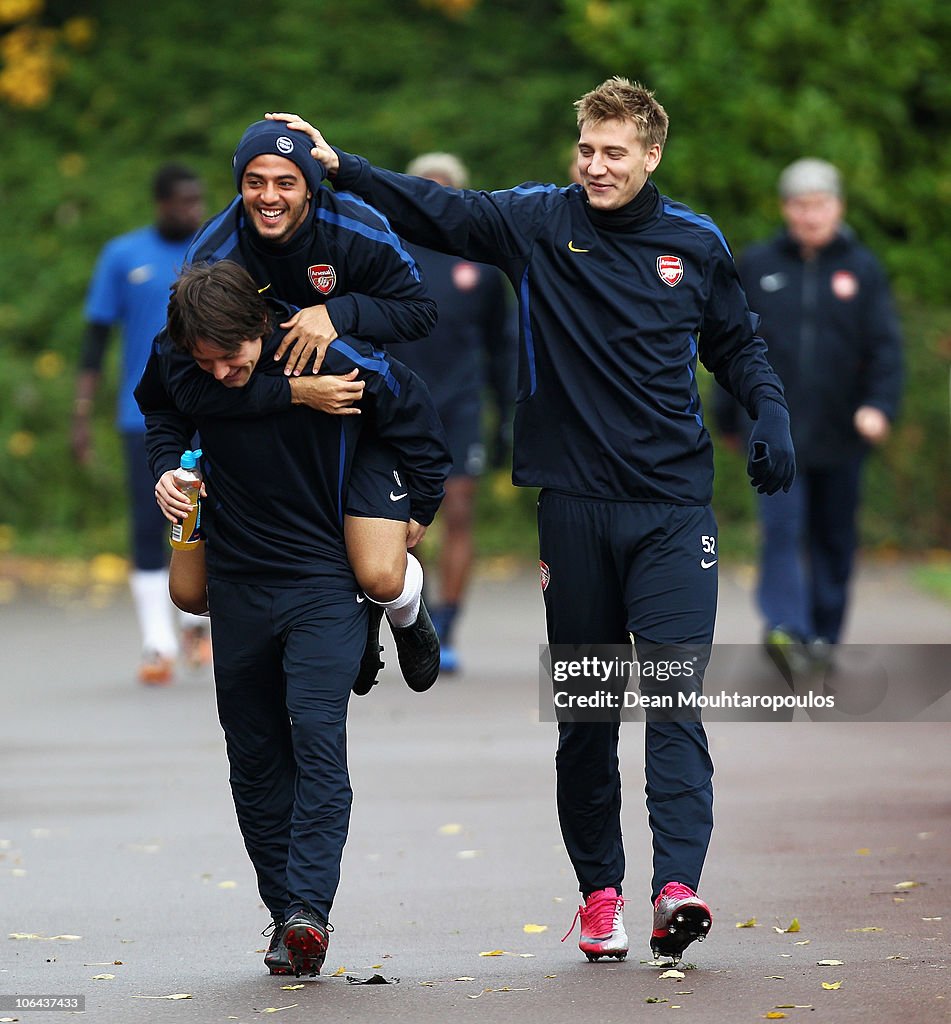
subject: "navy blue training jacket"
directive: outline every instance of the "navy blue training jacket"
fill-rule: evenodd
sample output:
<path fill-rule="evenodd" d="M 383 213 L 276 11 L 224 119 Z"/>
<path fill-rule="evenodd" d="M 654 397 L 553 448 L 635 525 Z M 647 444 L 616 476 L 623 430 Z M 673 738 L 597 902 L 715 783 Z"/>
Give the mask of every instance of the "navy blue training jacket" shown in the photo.
<path fill-rule="evenodd" d="M 250 387 L 228 389 L 191 361 L 190 371 L 170 356 L 172 347 L 165 332 L 159 335 L 134 396 L 146 418 L 146 442 L 150 466 L 156 478 L 175 467 L 197 428 L 204 452 L 202 463 L 209 498 L 203 505 L 209 575 L 238 581 L 293 584 L 333 579 L 353 580 L 344 545 L 343 524 L 350 465 L 364 417 L 331 416 L 288 401 L 283 411 L 273 412 L 254 403 Z M 409 370 L 359 339 L 338 338 L 329 346 L 324 363 L 327 373 L 345 374 L 356 367 L 366 384 L 363 402 L 374 410 L 378 433 L 401 455 L 403 478 L 413 489 L 413 517 L 427 525 L 437 510 L 451 463 L 446 437 L 425 384 Z M 265 341 L 252 377 L 283 373 L 272 357 L 285 332 L 277 329 Z M 290 306 L 272 302 L 274 324 L 288 318 Z"/>
<path fill-rule="evenodd" d="M 710 219 L 657 194 L 653 212 L 641 223 L 621 231 L 594 225 L 582 187 L 529 183 L 493 193 L 448 189 L 429 181 L 375 168 L 362 158 L 340 152 L 340 166 L 335 183 L 362 196 L 387 215 L 397 233 L 414 243 L 501 267 L 514 285 L 520 305 L 520 342 L 513 481 L 519 485 L 544 487 L 605 499 L 707 504 L 713 492 L 712 444 L 704 423 L 695 374 L 698 358 L 754 416 L 762 398 L 783 402 L 781 382 L 769 365 L 724 238 Z"/>
<path fill-rule="evenodd" d="M 245 267 L 258 285 L 273 297 L 301 308 L 323 304 L 338 335 L 363 339 L 377 346 L 425 337 L 437 321 L 436 305 L 425 289 L 413 258 L 389 226 L 385 217 L 355 196 L 321 187 L 313 195 L 307 220 L 287 243 L 278 246 L 261 238 L 246 221 L 240 195 L 199 230 L 186 255 L 186 263 L 215 262 L 226 258 Z"/>
<path fill-rule="evenodd" d="M 469 403 L 480 404 L 485 386 L 491 388 L 501 419 L 509 419 L 515 388 L 515 360 L 516 344 L 510 286 L 498 269 L 421 247 L 408 245 L 439 311 L 438 323 L 427 338 L 399 346 L 399 358 L 426 380 L 438 409 Z"/>
<path fill-rule="evenodd" d="M 901 335 L 885 273 L 876 258 L 847 228 L 811 260 L 804 262 L 797 244 L 785 231 L 768 241 L 748 248 L 737 262 L 746 292 L 762 317 L 762 333 L 767 342 L 770 360 L 784 382 L 797 458 L 802 468 L 832 466 L 854 457 L 869 447 L 853 427 L 853 414 L 861 405 L 873 405 L 894 421 L 898 411 L 903 379 Z"/>

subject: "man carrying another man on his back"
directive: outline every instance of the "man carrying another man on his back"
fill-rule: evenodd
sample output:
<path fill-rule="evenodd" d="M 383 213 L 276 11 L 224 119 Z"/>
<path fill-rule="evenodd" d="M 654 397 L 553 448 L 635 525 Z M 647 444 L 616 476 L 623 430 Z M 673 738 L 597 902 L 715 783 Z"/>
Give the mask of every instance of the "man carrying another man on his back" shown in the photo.
<path fill-rule="evenodd" d="M 293 310 L 286 304 L 264 298 L 246 270 L 227 260 L 186 269 L 173 288 L 166 331 L 159 336 L 135 396 L 146 417 L 149 458 L 155 476 L 166 481 L 197 428 L 201 435 L 206 490 L 203 512 L 218 713 L 226 738 L 232 789 L 239 825 L 274 927 L 265 962 L 272 974 L 318 974 L 327 950 L 330 912 L 338 881 L 352 798 L 346 762 L 346 707 L 366 642 L 367 606 L 347 556 L 343 532 L 351 468 L 363 417 L 336 417 L 288 404 L 282 412 L 259 416 L 235 414 L 256 376 L 283 376 L 273 356 L 283 342 Z M 409 485 L 438 505 L 449 463 L 446 439 L 425 385 L 409 371 L 358 339 L 336 338 L 325 353 L 326 369 L 346 376 L 355 370 L 364 384 L 363 404 L 373 410 L 377 431 L 398 453 Z M 172 350 L 189 355 L 186 366 Z"/>

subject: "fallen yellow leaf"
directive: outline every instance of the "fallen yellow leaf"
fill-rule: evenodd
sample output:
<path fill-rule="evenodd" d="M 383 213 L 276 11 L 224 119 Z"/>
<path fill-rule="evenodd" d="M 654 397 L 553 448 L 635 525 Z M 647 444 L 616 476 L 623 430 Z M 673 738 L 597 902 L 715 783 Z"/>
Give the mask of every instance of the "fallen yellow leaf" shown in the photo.
<path fill-rule="evenodd" d="M 685 974 L 680 971 L 671 969 L 662 973 L 659 977 L 660 980 L 669 979 L 674 979 L 681 980 L 685 978 Z"/>
<path fill-rule="evenodd" d="M 294 1008 L 300 1004 L 289 1004 L 289 1005 L 278 1007 L 268 1007 L 258 1012 L 267 1013 L 274 1013 L 291 1008 Z"/>
<path fill-rule="evenodd" d="M 225 880 L 218 883 L 217 887 L 221 889 L 233 889 L 237 888 L 237 882 L 229 880 Z"/>
<path fill-rule="evenodd" d="M 480 957 L 499 956 L 506 955 L 506 952 L 503 950 L 498 949 L 494 950 L 481 952 L 479 954 Z"/>
<path fill-rule="evenodd" d="M 546 925 L 528 923 L 523 926 L 523 932 L 527 934 L 537 934 L 542 933 L 548 930 L 548 926 Z"/>
<path fill-rule="evenodd" d="M 457 982 L 470 982 L 476 980 L 472 977 L 468 976 L 463 976 L 453 979 Z"/>
<path fill-rule="evenodd" d="M 826 990 L 838 990 L 841 986 L 843 982 L 840 980 L 835 982 L 830 983 L 826 982 L 822 982 L 822 988 Z"/>
<path fill-rule="evenodd" d="M 336 977 L 341 976 L 345 974 L 347 969 L 343 966 L 340 966 L 334 973 L 331 977 Z"/>
<path fill-rule="evenodd" d="M 860 856 L 868 856 L 871 852 L 869 848 L 860 848 L 856 850 L 856 854 Z"/>
<path fill-rule="evenodd" d="M 289 991 L 301 990 L 306 987 L 302 984 L 298 984 L 292 985 L 281 986 L 281 989 Z"/>
<path fill-rule="evenodd" d="M 370 969 L 373 970 L 378 970 L 382 969 L 383 965 L 382 964 L 379 964 L 375 965 L 371 965 Z"/>
<path fill-rule="evenodd" d="M 438 828 L 438 834 L 447 836 L 456 835 L 462 832 L 463 826 L 457 823 L 447 823 Z"/>
<path fill-rule="evenodd" d="M 764 1015 L 764 1019 L 786 1019 L 788 1015 L 780 1011 L 769 1011 Z"/>
<path fill-rule="evenodd" d="M 190 994 L 180 993 L 156 996 L 147 995 L 149 996 L 137 995 L 132 998 L 149 999 L 158 999 L 177 1000 L 190 999 L 194 997 Z"/>
<path fill-rule="evenodd" d="M 115 974 L 105 973 L 92 976 L 92 980 L 114 980 Z"/>
<path fill-rule="evenodd" d="M 843 961 L 836 959 L 825 959 L 823 960 L 817 961 L 817 966 L 840 966 L 845 965 Z"/>
<path fill-rule="evenodd" d="M 456 857 L 459 859 L 474 859 L 483 855 L 483 851 L 479 850 L 461 850 L 456 853 Z"/>
<path fill-rule="evenodd" d="M 794 944 L 798 946 L 802 946 L 807 945 L 811 943 L 811 940 L 806 939 L 808 940 L 800 940 L 795 942 Z"/>
<path fill-rule="evenodd" d="M 922 884 L 917 881 L 904 881 L 895 884 L 895 889 L 905 890 L 914 888 L 918 887 Z"/>
<path fill-rule="evenodd" d="M 737 922 L 736 925 L 737 928 L 753 928 L 758 926 L 757 919 L 753 917 L 744 922 Z"/>

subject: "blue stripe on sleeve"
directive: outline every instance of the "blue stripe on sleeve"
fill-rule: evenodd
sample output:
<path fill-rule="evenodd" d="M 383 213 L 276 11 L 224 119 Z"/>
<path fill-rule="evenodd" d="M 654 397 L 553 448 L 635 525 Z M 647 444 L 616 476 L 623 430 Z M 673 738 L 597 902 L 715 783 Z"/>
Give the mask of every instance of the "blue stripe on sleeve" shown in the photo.
<path fill-rule="evenodd" d="M 522 314 L 522 323 L 526 357 L 529 370 L 530 384 L 529 396 L 534 395 L 536 388 L 536 372 L 534 346 L 531 324 L 529 304 L 528 267 L 526 267 L 521 280 L 519 290 L 520 299 L 519 303 Z"/>
<path fill-rule="evenodd" d="M 186 265 L 194 262 L 196 252 L 226 223 L 233 213 L 235 205 L 241 201 L 239 195 L 231 204 L 209 223 L 205 229 L 193 240 L 188 249 L 184 261 Z M 221 260 L 224 254 L 231 251 L 237 244 L 238 234 L 237 230 L 232 230 L 220 244 L 211 252 L 202 257 L 202 260 L 212 263 Z"/>
<path fill-rule="evenodd" d="M 699 411 L 699 397 L 696 391 L 696 381 L 695 364 L 698 348 L 696 339 L 693 334 L 688 337 L 689 345 L 689 360 L 686 366 L 690 383 L 691 397 L 684 411 L 693 416 L 698 425 L 702 428 L 704 424 L 703 419 Z"/>
<path fill-rule="evenodd" d="M 714 234 L 722 244 L 728 255 L 732 258 L 732 253 L 723 235 L 713 222 L 707 218 L 696 214 L 691 211 L 664 203 L 664 213 L 684 220 L 696 226 L 704 229 Z"/>
<path fill-rule="evenodd" d="M 228 254 L 234 250 L 238 243 L 238 231 L 232 231 L 227 237 L 207 258 L 208 262 L 217 262 L 221 260 Z"/>
<path fill-rule="evenodd" d="M 381 211 L 371 205 L 355 194 L 350 192 L 335 192 L 334 195 L 343 202 L 348 202 L 365 210 L 369 213 L 373 215 L 379 220 L 386 230 L 393 231 L 388 219 Z"/>
<path fill-rule="evenodd" d="M 398 398 L 400 394 L 400 386 L 399 382 L 392 373 L 391 367 L 385 355 L 381 352 L 375 352 L 373 357 L 366 357 L 346 343 L 340 339 L 335 339 L 330 346 L 343 354 L 358 366 L 376 373 L 382 376 L 387 387 Z"/>
<path fill-rule="evenodd" d="M 564 190 L 555 185 L 549 185 L 539 184 L 528 187 L 522 186 L 517 186 L 513 188 L 504 190 L 496 190 L 491 193 L 493 195 L 503 194 L 507 192 L 515 193 L 521 195 L 528 195 L 542 193 L 550 193 Z"/>
<path fill-rule="evenodd" d="M 366 238 L 391 247 L 408 267 L 415 280 L 420 281 L 420 274 L 415 262 L 411 256 L 399 242 L 397 236 L 389 232 L 371 227 L 356 220 L 341 215 L 335 212 L 318 208 L 316 212 L 316 219 L 322 220 L 358 234 Z"/>

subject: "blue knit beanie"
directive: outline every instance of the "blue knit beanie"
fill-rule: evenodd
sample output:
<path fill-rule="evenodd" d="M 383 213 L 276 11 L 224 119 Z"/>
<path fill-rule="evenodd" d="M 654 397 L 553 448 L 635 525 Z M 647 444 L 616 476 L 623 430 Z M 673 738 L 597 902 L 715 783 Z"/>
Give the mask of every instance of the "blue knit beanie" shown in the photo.
<path fill-rule="evenodd" d="M 309 190 L 315 193 L 326 175 L 323 165 L 311 156 L 312 142 L 303 131 L 289 130 L 285 121 L 261 120 L 249 126 L 240 139 L 233 158 L 233 168 L 236 187 L 240 193 L 244 170 L 250 161 L 260 155 L 271 154 L 283 157 L 294 163 L 301 170 Z"/>

